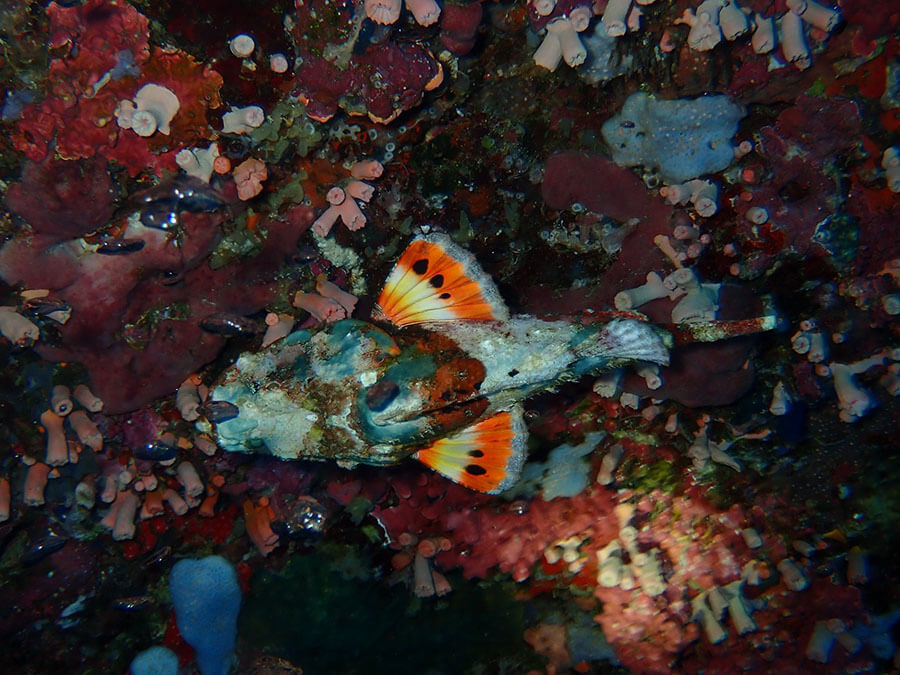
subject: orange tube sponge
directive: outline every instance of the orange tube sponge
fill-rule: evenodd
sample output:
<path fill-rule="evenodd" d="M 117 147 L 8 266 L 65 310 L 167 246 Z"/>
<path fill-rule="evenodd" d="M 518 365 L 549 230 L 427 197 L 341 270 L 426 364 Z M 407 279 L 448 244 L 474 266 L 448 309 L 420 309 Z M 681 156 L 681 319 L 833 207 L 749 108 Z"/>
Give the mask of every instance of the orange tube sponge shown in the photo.
<path fill-rule="evenodd" d="M 31 506 L 39 506 L 45 504 L 44 492 L 52 467 L 40 462 L 36 462 L 30 466 L 27 472 L 24 487 L 24 495 L 23 500 L 26 505 Z"/>
<path fill-rule="evenodd" d="M 116 509 L 116 516 L 112 531 L 112 536 L 114 540 L 121 541 L 133 539 L 135 532 L 135 519 L 140 502 L 139 497 L 132 490 L 128 490 L 121 493 L 122 499 L 118 509 Z"/>
<path fill-rule="evenodd" d="M 276 547 L 279 537 L 271 530 L 271 523 L 274 518 L 274 510 L 270 507 L 268 498 L 262 496 L 255 505 L 249 498 L 243 504 L 243 508 L 246 529 L 251 540 L 263 556 L 267 556 Z"/>
<path fill-rule="evenodd" d="M 103 408 L 103 401 L 98 397 L 84 384 L 78 384 L 73 391 L 73 395 L 76 401 L 90 412 L 100 412 Z"/>
<path fill-rule="evenodd" d="M 345 291 L 330 281 L 323 275 L 318 275 L 317 280 L 316 289 L 319 294 L 325 297 L 335 301 L 344 308 L 348 317 L 353 314 L 358 298 L 354 295 Z"/>
<path fill-rule="evenodd" d="M 64 418 L 56 414 L 51 410 L 47 410 L 40 416 L 40 422 L 44 429 L 46 434 L 46 454 L 45 459 L 47 465 L 54 466 L 60 466 L 66 464 L 69 459 L 68 447 L 63 426 Z"/>
<path fill-rule="evenodd" d="M 9 481 L 5 478 L 0 478 L 0 523 L 7 521 L 9 519 L 11 506 L 11 497 Z"/>
<path fill-rule="evenodd" d="M 316 293 L 309 293 L 297 292 L 293 300 L 293 305 L 310 313 L 317 321 L 329 323 L 347 318 L 347 314 L 346 309 L 333 299 L 325 297 Z"/>
<path fill-rule="evenodd" d="M 76 410 L 67 417 L 69 425 L 76 435 L 82 445 L 89 447 L 95 452 L 101 452 L 103 448 L 103 437 L 97 426 L 84 410 Z"/>

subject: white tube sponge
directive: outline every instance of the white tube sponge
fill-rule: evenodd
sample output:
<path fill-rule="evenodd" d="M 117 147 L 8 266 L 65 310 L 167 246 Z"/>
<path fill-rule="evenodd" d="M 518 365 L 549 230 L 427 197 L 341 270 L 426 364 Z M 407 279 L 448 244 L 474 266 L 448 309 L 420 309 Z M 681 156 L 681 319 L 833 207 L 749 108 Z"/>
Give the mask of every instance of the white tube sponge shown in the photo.
<path fill-rule="evenodd" d="M 876 405 L 869 394 L 859 386 L 855 379 L 855 375 L 862 373 L 875 366 L 884 364 L 886 360 L 883 355 L 877 355 L 865 360 L 850 364 L 833 363 L 829 365 L 833 378 L 833 382 L 840 410 L 840 419 L 845 422 L 854 422 L 864 415 Z"/>
<path fill-rule="evenodd" d="M 698 6 L 695 15 L 688 10 L 684 13 L 681 21 L 690 25 L 690 30 L 688 36 L 688 46 L 697 51 L 708 51 L 714 48 L 722 39 L 722 33 L 719 21 L 720 12 L 725 5 L 725 0 L 705 0 Z"/>
<path fill-rule="evenodd" d="M 896 193 L 900 192 L 900 152 L 898 152 L 898 146 L 893 146 L 886 149 L 883 154 L 881 162 L 882 167 L 885 171 L 886 183 L 890 191 Z"/>
<path fill-rule="evenodd" d="M 751 45 L 754 52 L 758 54 L 763 54 L 771 52 L 777 44 L 777 30 L 775 20 L 773 17 L 766 18 L 757 12 L 754 17 L 754 31 L 751 37 Z"/>
<path fill-rule="evenodd" d="M 176 154 L 175 160 L 179 167 L 188 175 L 199 179 L 207 183 L 209 182 L 214 170 L 214 163 L 219 154 L 218 144 L 212 143 L 207 149 L 195 148 L 184 148 Z"/>
<path fill-rule="evenodd" d="M 597 484 L 608 485 L 614 481 L 614 473 L 624 454 L 625 450 L 623 446 L 617 443 L 610 447 L 608 452 L 604 455 L 596 480 Z"/>
<path fill-rule="evenodd" d="M 800 591 L 806 589 L 810 583 L 803 573 L 790 558 L 783 558 L 777 565 L 777 569 L 782 576 L 782 580 L 788 588 L 794 591 Z"/>
<path fill-rule="evenodd" d="M 97 426 L 83 410 L 76 410 L 67 417 L 68 423 L 82 444 L 89 447 L 96 452 L 100 452 L 103 447 L 103 438 Z"/>
<path fill-rule="evenodd" d="M 718 209 L 717 199 L 718 197 L 718 189 L 715 183 L 704 179 L 695 179 L 687 183 L 691 191 L 690 200 L 699 216 L 706 218 L 710 217 L 716 213 Z"/>
<path fill-rule="evenodd" d="M 535 12 L 540 16 L 548 16 L 552 13 L 556 6 L 556 0 L 531 0 L 530 4 L 534 7 Z"/>
<path fill-rule="evenodd" d="M 783 416 L 788 412 L 791 402 L 791 397 L 785 386 L 783 381 L 779 381 L 773 389 L 771 402 L 768 410 L 775 416 Z"/>
<path fill-rule="evenodd" d="M 830 656 L 830 652 L 833 646 L 835 639 L 835 635 L 828 627 L 826 621 L 816 621 L 814 628 L 807 645 L 806 652 L 806 656 L 809 660 L 823 664 L 828 663 Z"/>
<path fill-rule="evenodd" d="M 728 612 L 736 631 L 741 635 L 757 630 L 757 626 L 751 616 L 748 610 L 748 606 L 742 594 L 741 588 L 743 583 L 742 578 L 729 584 L 723 588 L 724 593 L 728 600 Z"/>
<path fill-rule="evenodd" d="M 618 292 L 614 298 L 614 304 L 617 310 L 623 311 L 636 308 L 653 300 L 669 296 L 669 290 L 663 286 L 663 279 L 655 272 L 649 272 L 646 277 L 646 283 L 638 287 Z"/>
<path fill-rule="evenodd" d="M 788 11 L 781 17 L 780 25 L 782 48 L 785 59 L 794 64 L 799 70 L 804 70 L 810 67 L 811 63 L 810 51 L 806 39 L 804 25 L 799 15 L 792 11 Z"/>
<path fill-rule="evenodd" d="M 103 401 L 92 392 L 87 385 L 79 384 L 74 387 L 73 392 L 73 396 L 78 403 L 91 412 L 100 412 L 103 408 Z"/>
<path fill-rule="evenodd" d="M 714 645 L 725 639 L 726 635 L 725 631 L 707 603 L 707 593 L 703 592 L 692 600 L 691 604 L 693 612 L 692 620 L 699 621 L 709 642 Z"/>
<path fill-rule="evenodd" d="M 200 416 L 200 408 L 202 404 L 201 398 L 199 392 L 200 378 L 196 375 L 190 375 L 179 387 L 176 393 L 175 404 L 183 420 L 191 422 L 196 421 Z"/>
<path fill-rule="evenodd" d="M 725 0 L 725 4 L 721 9 L 719 15 L 719 22 L 722 33 L 727 41 L 732 41 L 750 30 L 750 23 L 748 17 L 737 3 L 733 0 Z"/>
<path fill-rule="evenodd" d="M 601 23 L 602 27 L 610 37 L 621 37 L 626 33 L 627 29 L 626 23 L 629 10 L 631 6 L 631 0 L 610 0 L 607 4 L 605 9 L 601 17 Z"/>
<path fill-rule="evenodd" d="M 544 68 L 552 72 L 555 71 L 562 59 L 562 47 L 557 36 L 548 31 L 545 36 L 541 44 L 533 55 L 533 59 L 536 65 Z"/>
<path fill-rule="evenodd" d="M 598 565 L 598 573 L 597 580 L 599 585 L 608 588 L 614 587 L 618 585 L 621 577 L 622 565 L 622 550 L 621 546 L 617 540 L 612 540 L 607 546 L 597 551 Z"/>
<path fill-rule="evenodd" d="M 786 0 L 786 5 L 788 9 L 796 13 L 803 21 L 820 30 L 826 32 L 830 32 L 840 23 L 841 17 L 840 13 L 830 7 L 827 7 L 818 3 L 813 0 Z"/>
<path fill-rule="evenodd" d="M 645 553 L 639 553 L 632 556 L 632 563 L 642 588 L 644 592 L 651 596 L 656 596 L 662 594 L 666 589 L 666 584 L 663 578 L 659 561 L 655 549 Z"/>
<path fill-rule="evenodd" d="M 584 63 L 587 56 L 587 52 L 579 37 L 574 25 L 570 19 L 564 19 L 551 22 L 547 27 L 548 32 L 556 35 L 560 43 L 563 60 L 571 67 L 576 67 Z"/>

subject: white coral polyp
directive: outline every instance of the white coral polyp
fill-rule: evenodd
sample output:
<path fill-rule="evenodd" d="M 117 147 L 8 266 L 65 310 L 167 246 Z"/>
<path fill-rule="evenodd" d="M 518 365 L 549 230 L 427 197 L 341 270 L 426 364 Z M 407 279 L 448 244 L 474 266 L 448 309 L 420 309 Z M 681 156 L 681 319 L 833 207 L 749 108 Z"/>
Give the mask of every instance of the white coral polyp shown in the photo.
<path fill-rule="evenodd" d="M 177 96 L 170 90 L 160 85 L 154 84 L 147 84 L 138 91 L 133 102 L 126 100 L 120 101 L 115 112 L 118 126 L 125 129 L 131 129 L 139 136 L 148 137 L 158 132 L 167 136 L 170 132 L 170 123 L 180 106 Z"/>

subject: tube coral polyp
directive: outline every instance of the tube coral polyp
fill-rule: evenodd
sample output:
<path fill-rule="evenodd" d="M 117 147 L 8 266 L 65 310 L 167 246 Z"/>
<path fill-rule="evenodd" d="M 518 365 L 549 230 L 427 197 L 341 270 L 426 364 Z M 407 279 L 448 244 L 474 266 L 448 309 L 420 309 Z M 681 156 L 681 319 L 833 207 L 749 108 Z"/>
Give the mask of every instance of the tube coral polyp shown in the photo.
<path fill-rule="evenodd" d="M 287 336 L 292 330 L 295 323 L 294 317 L 288 314 L 279 314 L 271 312 L 266 315 L 265 321 L 267 326 L 261 345 L 264 348 Z"/>
<path fill-rule="evenodd" d="M 141 88 L 136 94 L 133 102 L 126 100 L 121 101 L 116 109 L 115 114 L 119 128 L 130 129 L 140 137 L 149 137 L 158 132 L 164 135 L 170 135 L 170 123 L 180 108 L 180 101 L 174 92 L 161 85 L 150 83 Z"/>
<path fill-rule="evenodd" d="M 330 206 L 313 224 L 313 231 L 320 236 L 327 236 L 334 224 L 340 219 L 349 230 L 354 231 L 361 229 L 366 224 L 366 218 L 353 198 L 349 196 L 342 188 L 335 186 L 327 193 L 326 198 Z"/>
<path fill-rule="evenodd" d="M 233 177 L 237 188 L 239 200 L 246 201 L 256 196 L 262 192 L 263 188 L 262 182 L 268 178 L 268 173 L 266 165 L 262 161 L 255 158 L 249 158 L 233 169 Z"/>
<path fill-rule="evenodd" d="M 364 9 L 367 17 L 374 22 L 383 25 L 393 24 L 399 19 L 402 5 L 405 4 L 406 8 L 413 16 L 416 22 L 422 26 L 429 26 L 435 23 L 440 16 L 441 10 L 440 6 L 433 0 L 365 0 Z"/>
<path fill-rule="evenodd" d="M 228 112 L 223 115 L 223 122 L 222 133 L 239 135 L 251 133 L 255 129 L 259 127 L 265 122 L 266 116 L 264 110 L 258 106 L 248 106 L 241 108 L 233 108 Z"/>

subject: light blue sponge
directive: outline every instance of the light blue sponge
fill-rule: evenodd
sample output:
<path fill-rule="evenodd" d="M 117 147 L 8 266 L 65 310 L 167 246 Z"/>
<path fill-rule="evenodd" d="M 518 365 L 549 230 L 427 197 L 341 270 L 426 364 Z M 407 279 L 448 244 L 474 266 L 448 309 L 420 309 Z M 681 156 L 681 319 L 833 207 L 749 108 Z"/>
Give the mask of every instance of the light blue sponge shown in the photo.
<path fill-rule="evenodd" d="M 648 94 L 639 91 L 627 99 L 620 113 L 603 124 L 602 133 L 616 163 L 625 167 L 642 166 L 649 171 L 657 171 L 664 182 L 672 184 L 679 183 L 704 175 L 716 173 L 728 167 L 734 159 L 734 147 L 731 139 L 737 131 L 739 121 L 746 113 L 746 109 L 723 95 L 714 95 L 691 99 L 659 100 Z"/>
<path fill-rule="evenodd" d="M 143 651 L 136 655 L 130 665 L 129 670 L 129 675 L 178 675 L 179 665 L 177 655 L 166 647 L 154 646 Z"/>
<path fill-rule="evenodd" d="M 198 666 L 203 675 L 226 675 L 230 669 L 237 631 L 237 622 L 241 601 L 241 594 L 235 569 L 229 562 L 220 556 L 209 556 L 201 559 L 187 559 L 179 561 L 173 566 L 170 576 L 170 592 L 175 612 L 177 627 L 184 640 L 195 649 Z"/>

